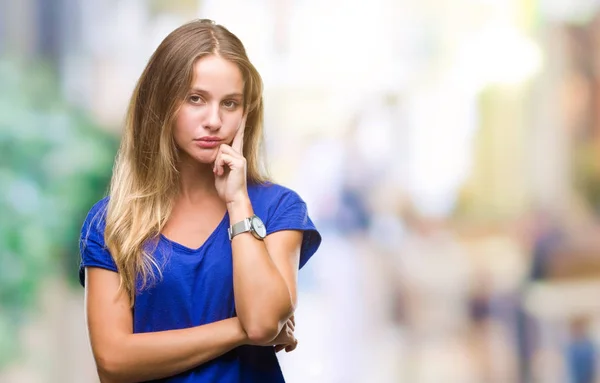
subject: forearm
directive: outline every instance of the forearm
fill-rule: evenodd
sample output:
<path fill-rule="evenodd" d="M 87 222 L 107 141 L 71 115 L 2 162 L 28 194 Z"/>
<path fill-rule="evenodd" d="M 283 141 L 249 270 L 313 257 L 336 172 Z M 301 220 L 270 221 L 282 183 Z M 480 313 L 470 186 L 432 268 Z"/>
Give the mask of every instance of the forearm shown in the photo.
<path fill-rule="evenodd" d="M 95 352 L 99 372 L 103 383 L 136 382 L 164 378 L 186 371 L 211 360 L 237 347 L 247 343 L 248 339 L 237 317 L 220 321 L 192 328 L 149 333 L 129 334 L 112 340 L 110 345 L 100 352 Z"/>
<path fill-rule="evenodd" d="M 282 326 L 294 311 L 293 299 L 285 280 L 270 256 L 264 242 L 255 238 L 251 233 L 242 233 L 232 239 L 234 295 L 235 295 L 236 312 L 241 323 L 250 339 L 257 342 L 269 341 L 278 334 Z M 248 200 L 238 204 L 229 204 L 228 208 L 231 224 L 241 221 L 253 214 L 252 206 Z"/>

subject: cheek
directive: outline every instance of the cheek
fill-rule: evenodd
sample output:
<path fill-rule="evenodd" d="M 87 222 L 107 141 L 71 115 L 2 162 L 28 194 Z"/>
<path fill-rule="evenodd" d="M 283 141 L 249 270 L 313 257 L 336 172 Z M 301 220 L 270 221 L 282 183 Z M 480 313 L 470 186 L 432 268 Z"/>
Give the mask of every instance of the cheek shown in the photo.
<path fill-rule="evenodd" d="M 186 137 L 192 135 L 194 130 L 194 115 L 186 108 L 182 108 L 177 115 L 175 120 L 175 124 L 173 133 L 176 141 L 186 139 Z"/>
<path fill-rule="evenodd" d="M 223 129 L 223 133 L 229 145 L 232 142 L 237 132 L 240 125 L 242 118 L 241 112 L 240 115 L 235 114 L 224 120 Z"/>

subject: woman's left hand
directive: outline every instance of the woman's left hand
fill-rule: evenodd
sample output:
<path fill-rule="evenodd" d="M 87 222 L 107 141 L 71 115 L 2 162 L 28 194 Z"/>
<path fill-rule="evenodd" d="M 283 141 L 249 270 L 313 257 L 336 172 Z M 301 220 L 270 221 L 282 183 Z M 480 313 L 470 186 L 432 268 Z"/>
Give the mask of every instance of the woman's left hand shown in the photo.
<path fill-rule="evenodd" d="M 288 330 L 290 330 L 292 334 L 292 338 L 293 342 L 281 344 L 277 344 L 273 347 L 275 348 L 275 352 L 277 353 L 284 349 L 288 353 L 296 349 L 297 345 L 298 345 L 298 341 L 293 334 L 295 331 L 295 318 L 293 314 L 288 320 L 285 327 L 287 326 Z"/>
<path fill-rule="evenodd" d="M 223 144 L 219 147 L 218 153 L 213 168 L 213 172 L 215 175 L 215 186 L 219 196 L 227 204 L 243 200 L 247 198 L 247 169 L 246 160 L 243 156 L 243 144 L 246 119 L 244 115 L 231 145 Z"/>

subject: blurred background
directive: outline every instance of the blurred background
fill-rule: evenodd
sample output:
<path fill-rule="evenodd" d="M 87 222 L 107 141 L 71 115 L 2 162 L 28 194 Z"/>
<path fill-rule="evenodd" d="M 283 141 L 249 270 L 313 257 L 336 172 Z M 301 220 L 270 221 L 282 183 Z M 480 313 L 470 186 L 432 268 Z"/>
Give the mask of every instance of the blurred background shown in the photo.
<path fill-rule="evenodd" d="M 321 249 L 300 273 L 300 304 L 297 314 L 298 350 L 278 356 L 288 382 L 402 382 L 513 383 L 537 382 L 598 383 L 600 331 L 600 0 L 75 0 L 0 0 L 0 383 L 97 382 L 83 317 L 83 290 L 77 282 L 79 229 L 90 206 L 105 194 L 128 100 L 149 56 L 166 35 L 181 24 L 198 17 L 215 19 L 240 37 L 265 81 L 267 160 L 275 181 L 299 191 L 324 239 Z"/>

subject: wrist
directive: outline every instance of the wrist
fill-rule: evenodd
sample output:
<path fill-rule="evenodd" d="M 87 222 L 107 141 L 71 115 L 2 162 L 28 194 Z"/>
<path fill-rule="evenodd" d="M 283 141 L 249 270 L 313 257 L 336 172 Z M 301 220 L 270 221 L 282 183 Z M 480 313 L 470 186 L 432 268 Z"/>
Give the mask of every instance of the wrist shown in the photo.
<path fill-rule="evenodd" d="M 227 203 L 227 209 L 229 214 L 230 220 L 232 224 L 239 222 L 247 218 L 252 216 L 254 214 L 252 206 L 250 199 L 246 195 L 246 197 L 231 201 Z"/>
<path fill-rule="evenodd" d="M 236 347 L 237 347 L 250 344 L 250 340 L 241 323 L 237 317 L 234 317 L 236 329 Z"/>

